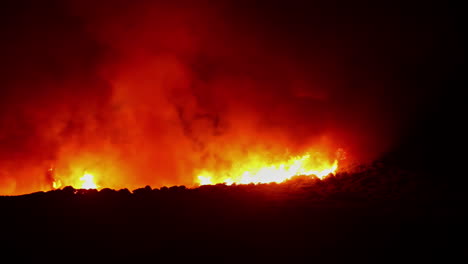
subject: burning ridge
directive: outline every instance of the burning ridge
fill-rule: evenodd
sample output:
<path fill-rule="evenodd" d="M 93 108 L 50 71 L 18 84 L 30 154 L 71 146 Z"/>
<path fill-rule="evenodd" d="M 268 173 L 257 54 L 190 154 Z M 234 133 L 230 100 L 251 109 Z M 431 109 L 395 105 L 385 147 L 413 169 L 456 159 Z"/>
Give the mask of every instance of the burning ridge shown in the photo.
<path fill-rule="evenodd" d="M 145 197 L 151 199 L 155 199 L 163 197 L 173 197 L 189 195 L 194 195 L 213 192 L 221 194 L 225 193 L 250 192 L 264 195 L 265 197 L 286 199 L 292 193 L 321 199 L 343 195 L 347 197 L 376 198 L 394 199 L 401 198 L 400 195 L 413 196 L 419 193 L 421 189 L 416 185 L 421 179 L 414 173 L 399 169 L 389 168 L 379 161 L 369 165 L 361 165 L 350 168 L 345 172 L 340 172 L 323 177 L 312 175 L 293 176 L 283 182 L 253 183 L 227 183 L 207 184 L 188 188 L 184 185 L 165 186 L 153 189 L 150 185 L 132 190 L 125 188 L 121 189 L 101 188 L 97 189 L 92 184 L 88 187 L 76 188 L 68 186 L 48 191 L 43 191 L 11 197 L 53 197 L 57 196 L 95 197 Z M 432 188 L 428 188 L 425 192 L 429 192 Z M 430 181 L 423 181 L 430 185 Z M 86 175 L 82 177 L 87 179 Z"/>
<path fill-rule="evenodd" d="M 5 252 L 18 260 L 37 260 L 52 249 L 54 257 L 46 256 L 48 261 L 60 261 L 71 256 L 81 261 L 123 261 L 171 260 L 177 262 L 195 258 L 241 260 L 247 263 L 262 261 L 273 263 L 280 261 L 312 261 L 375 263 L 376 259 L 395 261 L 399 259 L 428 260 L 439 257 L 446 259 L 457 256 L 458 248 L 454 239 L 462 210 L 452 210 L 460 206 L 456 202 L 458 195 L 442 187 L 429 184 L 414 174 L 377 163 L 368 166 L 355 168 L 354 172 L 340 173 L 322 179 L 307 177 L 296 177 L 282 183 L 228 185 L 224 184 L 208 185 L 192 188 L 176 186 L 153 189 L 149 186 L 131 191 L 127 189 L 115 190 L 75 189 L 71 187 L 19 196 L 0 196 L 0 207 L 5 216 L 0 219 L 0 225 L 7 227 L 1 237 L 7 241 Z M 434 196 L 436 190 L 440 195 Z M 427 255 L 428 250 L 434 253 Z"/>

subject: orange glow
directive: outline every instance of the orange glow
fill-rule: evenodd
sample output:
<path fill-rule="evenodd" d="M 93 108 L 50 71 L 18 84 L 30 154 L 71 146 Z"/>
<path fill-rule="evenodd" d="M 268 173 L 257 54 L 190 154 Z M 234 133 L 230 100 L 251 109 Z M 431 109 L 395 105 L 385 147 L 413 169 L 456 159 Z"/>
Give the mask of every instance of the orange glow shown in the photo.
<path fill-rule="evenodd" d="M 235 183 L 239 184 L 258 183 L 269 183 L 274 182 L 279 183 L 300 175 L 310 176 L 314 175 L 322 179 L 328 175 L 335 173 L 338 167 L 338 160 L 330 161 L 322 157 L 320 153 L 307 154 L 300 156 L 294 156 L 283 162 L 270 162 L 257 155 L 253 157 L 247 162 L 237 163 L 231 168 L 214 172 L 212 171 L 203 170 L 198 174 L 197 178 L 199 185 L 207 185 L 221 183 L 225 183 L 229 185 Z"/>

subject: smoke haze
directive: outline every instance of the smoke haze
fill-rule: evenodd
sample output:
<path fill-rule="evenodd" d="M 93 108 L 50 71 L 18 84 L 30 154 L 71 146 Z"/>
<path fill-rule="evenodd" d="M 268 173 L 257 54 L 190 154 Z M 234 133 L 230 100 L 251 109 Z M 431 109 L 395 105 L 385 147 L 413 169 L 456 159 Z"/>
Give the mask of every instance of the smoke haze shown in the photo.
<path fill-rule="evenodd" d="M 364 162 L 377 159 L 400 144 L 410 124 L 416 120 L 435 96 L 437 90 L 426 86 L 444 77 L 427 78 L 427 73 L 444 75 L 445 63 L 455 57 L 457 47 L 453 47 L 441 59 L 436 51 L 454 36 L 445 32 L 445 14 L 434 14 L 434 7 L 387 5 L 372 6 L 361 2 L 347 5 L 293 2 L 284 7 L 280 2 L 222 1 L 134 1 L 31 1 L 24 4 L 11 1 L 2 4 L 0 53 L 2 64 L 0 76 L 0 194 L 17 194 L 50 189 L 53 181 L 46 173 L 50 167 L 66 178 L 88 171 L 98 174 L 105 188 L 137 188 L 148 184 L 153 186 L 194 184 L 194 175 L 200 170 L 231 166 L 233 162 L 248 158 L 251 153 L 281 157 L 317 150 L 332 158 L 340 148 L 346 151 L 349 162 Z"/>

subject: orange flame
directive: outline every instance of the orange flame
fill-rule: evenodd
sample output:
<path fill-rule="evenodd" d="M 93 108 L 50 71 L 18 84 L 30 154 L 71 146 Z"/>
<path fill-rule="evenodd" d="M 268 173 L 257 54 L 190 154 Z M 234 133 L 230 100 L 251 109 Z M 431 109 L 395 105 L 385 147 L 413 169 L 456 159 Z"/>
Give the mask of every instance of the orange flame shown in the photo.
<path fill-rule="evenodd" d="M 238 155 L 227 155 L 232 162 L 227 166 L 221 167 L 219 163 L 214 166 L 192 171 L 193 173 L 195 185 L 209 185 L 223 183 L 230 185 L 235 183 L 238 184 L 283 182 L 295 176 L 313 176 L 322 179 L 327 176 L 336 172 L 338 168 L 338 160 L 341 160 L 339 156 L 335 154 L 335 158 L 331 158 L 323 152 L 308 152 L 303 155 L 295 156 L 277 156 L 269 152 L 256 152 L 250 153 L 244 158 L 233 159 Z M 120 180 L 115 177 L 109 177 L 109 173 L 98 166 L 91 166 L 94 173 L 90 173 L 82 164 L 91 164 L 80 160 L 83 162 L 76 161 L 70 170 L 64 170 L 56 171 L 55 168 L 51 168 L 47 171 L 53 176 L 52 188 L 57 189 L 66 186 L 71 186 L 77 189 L 97 189 L 102 188 L 103 184 L 107 187 L 112 185 L 116 188 L 128 188 L 128 182 Z"/>
<path fill-rule="evenodd" d="M 242 163 L 225 170 L 214 172 L 203 170 L 197 175 L 197 182 L 201 185 L 207 185 L 221 183 L 225 183 L 229 185 L 235 183 L 241 184 L 256 183 L 269 183 L 274 182 L 278 183 L 283 182 L 295 176 L 305 175 L 308 176 L 314 175 L 322 179 L 328 175 L 335 173 L 338 167 L 338 159 L 331 162 L 321 157 L 318 152 L 313 155 L 307 153 L 302 156 L 295 156 L 284 162 L 271 163 L 257 156 L 247 162 Z"/>
<path fill-rule="evenodd" d="M 52 183 L 52 188 L 57 189 L 66 186 L 71 186 L 77 189 L 97 189 L 100 187 L 96 182 L 95 177 L 92 173 L 84 172 L 82 176 L 78 178 L 78 177 L 61 178 L 59 177 L 55 178 Z"/>

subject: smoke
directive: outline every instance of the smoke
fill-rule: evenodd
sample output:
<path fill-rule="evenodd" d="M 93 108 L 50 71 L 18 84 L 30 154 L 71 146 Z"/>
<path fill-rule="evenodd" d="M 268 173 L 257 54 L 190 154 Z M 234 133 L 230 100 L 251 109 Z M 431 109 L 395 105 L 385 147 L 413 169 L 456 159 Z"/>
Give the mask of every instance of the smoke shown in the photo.
<path fill-rule="evenodd" d="M 63 176 L 92 171 L 99 175 L 104 187 L 119 188 L 135 188 L 148 184 L 156 186 L 193 183 L 195 171 L 207 168 L 214 169 L 232 164 L 233 160 L 249 157 L 251 152 L 283 156 L 315 149 L 332 156 L 338 148 L 344 149 L 352 160 L 360 162 L 377 158 L 393 146 L 425 97 L 420 98 L 421 88 L 398 78 L 407 76 L 431 52 L 434 35 L 430 26 L 421 27 L 427 20 L 411 21 L 404 15 L 394 16 L 399 9 L 389 9 L 385 6 L 369 9 L 329 6 L 317 3 L 312 6 L 297 2 L 284 7 L 274 1 L 268 4 L 237 1 L 170 1 L 79 1 L 49 1 L 38 4 L 6 4 L 1 29 L 4 40 L 1 44 L 2 66 L 0 108 L 0 194 L 16 194 L 51 188 L 52 179 L 46 176 L 47 169 L 52 168 Z"/>

